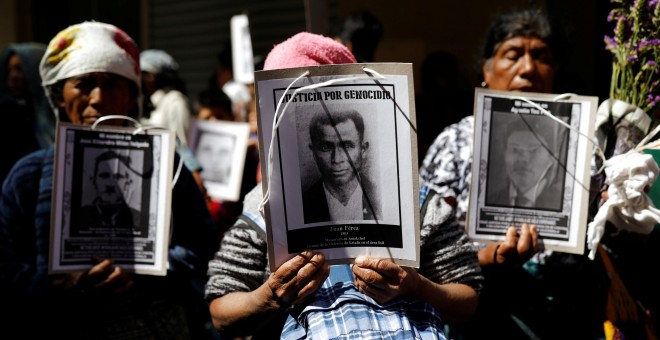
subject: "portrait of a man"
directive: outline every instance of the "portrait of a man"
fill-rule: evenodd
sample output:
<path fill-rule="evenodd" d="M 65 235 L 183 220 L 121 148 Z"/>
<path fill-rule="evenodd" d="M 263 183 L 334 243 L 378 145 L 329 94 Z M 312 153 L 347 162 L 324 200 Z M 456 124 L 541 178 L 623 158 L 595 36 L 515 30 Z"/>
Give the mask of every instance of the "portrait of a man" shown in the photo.
<path fill-rule="evenodd" d="M 134 228 L 140 226 L 140 211 L 132 207 L 128 203 L 133 195 L 139 195 L 140 191 L 134 180 L 136 172 L 131 166 L 131 157 L 120 154 L 113 150 L 108 150 L 99 154 L 90 165 L 93 169 L 90 178 L 95 195 L 91 203 L 81 207 L 80 214 L 80 223 L 82 227 Z"/>
<path fill-rule="evenodd" d="M 229 183 L 233 157 L 236 141 L 235 136 L 227 134 L 209 133 L 202 133 L 197 144 L 196 156 L 202 168 L 201 176 L 205 180 L 226 184 Z"/>
<path fill-rule="evenodd" d="M 491 163 L 496 159 L 504 160 L 504 174 L 489 174 L 489 179 L 487 195 L 487 205 L 502 206 L 548 210 L 561 210 L 564 176 L 558 163 L 562 161 L 562 145 L 565 146 L 565 130 L 556 130 L 533 119 L 542 119 L 537 117 L 525 118 L 516 117 L 505 128 L 500 140 L 504 143 L 504 155 L 491 155 Z M 547 122 L 553 126 L 558 124 L 552 122 Z"/>
<path fill-rule="evenodd" d="M 374 193 L 374 187 L 364 169 L 365 156 L 369 149 L 369 143 L 365 138 L 365 126 L 363 118 L 357 111 L 351 110 L 327 113 L 323 112 L 312 117 L 309 126 L 310 144 L 308 145 L 321 178 L 314 182 L 303 194 L 304 223 L 310 223 L 332 221 L 367 220 L 378 220 L 380 216 L 380 205 L 378 199 Z"/>

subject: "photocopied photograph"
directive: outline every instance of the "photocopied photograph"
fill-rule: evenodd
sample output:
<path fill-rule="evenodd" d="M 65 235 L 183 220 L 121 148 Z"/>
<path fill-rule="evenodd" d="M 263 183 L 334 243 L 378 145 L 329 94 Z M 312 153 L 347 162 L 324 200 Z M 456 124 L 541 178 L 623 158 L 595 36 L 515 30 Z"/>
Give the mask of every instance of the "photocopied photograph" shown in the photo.
<path fill-rule="evenodd" d="M 503 131 L 504 133 L 491 134 L 490 143 L 488 180 L 486 199 L 486 205 L 495 206 L 560 211 L 562 206 L 565 172 L 560 165 L 566 163 L 568 143 L 568 129 L 545 116 L 516 114 L 493 112 L 491 124 L 493 131 Z"/>
<path fill-rule="evenodd" d="M 273 268 L 305 249 L 322 250 L 331 263 L 347 263 L 357 256 L 366 254 L 391 258 L 401 264 L 414 265 L 418 264 L 419 220 L 419 201 L 417 176 L 416 137 L 411 126 L 415 122 L 410 64 L 370 64 L 386 77 L 376 82 L 357 65 L 330 65 L 306 68 L 311 74 L 286 90 L 299 74 L 298 69 L 255 72 L 257 93 L 261 167 L 264 190 L 268 190 L 269 198 L 265 206 L 265 217 Z M 280 110 L 287 106 L 286 112 L 278 111 L 279 126 L 273 135 L 272 123 L 281 98 Z M 325 82 L 335 80 L 327 86 L 306 90 L 306 86 Z"/>
<path fill-rule="evenodd" d="M 78 223 L 74 224 L 78 229 L 76 234 L 80 235 L 98 228 L 105 228 L 122 229 L 131 235 L 138 230 L 141 234 L 148 230 L 139 230 L 148 225 L 148 215 L 143 215 L 147 219 L 143 221 L 141 211 L 148 210 L 148 199 L 143 203 L 142 196 L 143 189 L 148 189 L 149 181 L 142 181 L 144 175 L 149 175 L 144 170 L 144 150 L 116 149 L 88 147 L 84 151 L 83 178 L 81 204 L 78 216 Z M 143 188 L 143 183 L 148 186 Z"/>
<path fill-rule="evenodd" d="M 309 135 L 308 148 L 300 148 L 304 152 L 311 152 L 317 171 L 313 176 L 302 172 L 304 222 L 307 224 L 317 222 L 334 221 L 375 220 L 382 218 L 380 199 L 370 173 L 368 164 L 369 142 L 365 136 L 365 126 L 363 117 L 357 110 L 350 109 L 343 111 L 310 113 L 311 117 L 308 125 L 299 132 L 299 136 Z"/>
<path fill-rule="evenodd" d="M 54 203 L 51 233 L 51 259 L 48 270 L 53 273 L 69 272 L 87 268 L 93 256 L 109 258 L 129 271 L 150 275 L 165 275 L 167 268 L 167 254 L 170 220 L 169 205 L 171 201 L 171 184 L 174 149 L 173 135 L 167 130 L 153 129 L 135 135 L 132 128 L 89 127 L 64 123 L 59 123 L 58 128 L 53 186 Z"/>
<path fill-rule="evenodd" d="M 208 194 L 213 198 L 219 200 L 235 201 L 239 200 L 249 135 L 249 124 L 240 122 L 194 120 L 190 132 L 190 147 L 202 168 L 200 173 Z"/>
<path fill-rule="evenodd" d="M 507 227 L 524 223 L 537 225 L 540 242 L 545 249 L 579 254 L 583 253 L 587 219 L 591 161 L 597 98 L 588 96 L 573 96 L 557 100 L 554 94 L 523 93 L 491 90 L 478 88 L 475 93 L 475 129 L 474 150 L 468 214 L 466 226 L 470 238 L 477 241 L 504 240 Z"/>

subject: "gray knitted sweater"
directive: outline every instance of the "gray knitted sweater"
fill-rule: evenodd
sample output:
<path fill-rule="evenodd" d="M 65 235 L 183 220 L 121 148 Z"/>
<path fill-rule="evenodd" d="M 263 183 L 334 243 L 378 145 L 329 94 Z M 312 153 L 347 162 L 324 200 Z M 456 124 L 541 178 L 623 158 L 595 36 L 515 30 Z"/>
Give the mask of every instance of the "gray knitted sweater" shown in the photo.
<path fill-rule="evenodd" d="M 440 284 L 459 283 L 467 284 L 479 292 L 484 281 L 478 261 L 476 250 L 453 216 L 451 207 L 436 194 L 429 199 L 427 208 L 423 217 L 420 235 L 420 273 L 435 282 Z M 269 275 L 266 236 L 265 232 L 242 219 L 238 219 L 236 223 L 225 233 L 219 250 L 209 263 L 208 272 L 209 279 L 206 286 L 205 296 L 208 302 L 229 293 L 239 291 L 252 291 L 259 287 Z M 259 216 L 258 207 L 262 199 L 262 188 L 259 184 L 246 195 L 243 210 Z"/>

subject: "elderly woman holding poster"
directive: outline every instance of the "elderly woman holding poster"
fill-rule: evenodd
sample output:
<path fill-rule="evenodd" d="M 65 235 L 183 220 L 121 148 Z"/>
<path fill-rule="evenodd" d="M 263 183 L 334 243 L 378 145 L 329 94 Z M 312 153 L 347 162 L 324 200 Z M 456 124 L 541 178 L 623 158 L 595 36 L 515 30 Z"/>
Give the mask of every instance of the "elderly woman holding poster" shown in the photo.
<path fill-rule="evenodd" d="M 161 277 L 130 274 L 110 258 L 89 257 L 89 269 L 68 274 L 49 275 L 48 267 L 51 208 L 53 189 L 54 150 L 53 146 L 26 156 L 15 165 L 4 183 L 0 208 L 0 284 L 4 311 L 12 314 L 1 316 L 10 334 L 25 334 L 29 337 L 78 339 L 99 338 L 145 339 L 150 338 L 190 338 L 192 331 L 184 304 L 194 300 L 189 281 L 204 275 L 207 262 L 217 247 L 217 236 L 203 198 L 190 173 L 184 167 L 173 189 L 172 202 L 173 231 L 169 244 L 169 269 L 166 276 Z M 77 124 L 88 125 L 107 115 L 138 116 L 140 95 L 140 72 L 138 48 L 133 40 L 118 27 L 99 22 L 85 22 L 64 29 L 52 39 L 40 66 L 42 80 L 50 101 L 61 121 Z M 107 121 L 115 125 L 125 124 L 125 119 Z"/>
<path fill-rule="evenodd" d="M 491 337 L 495 328 L 499 338 L 564 338 L 569 328 L 572 338 L 589 339 L 601 337 L 604 306 L 601 299 L 602 288 L 599 284 L 603 272 L 585 256 L 560 253 L 542 252 L 535 256 L 540 247 L 536 227 L 525 224 L 508 228 L 505 241 L 480 244 L 479 261 L 486 279 L 475 318 L 461 329 L 461 337 L 465 339 L 480 339 Z M 510 10 L 501 14 L 492 22 L 483 48 L 482 65 L 484 79 L 482 86 L 495 90 L 544 93 L 552 93 L 555 89 L 559 55 L 559 37 L 546 14 L 537 8 Z M 433 197 L 440 197 L 454 204 L 454 214 L 464 222 L 468 205 L 468 184 L 471 178 L 474 116 L 469 116 L 441 132 L 427 153 L 420 170 L 421 185 L 433 193 Z"/>
<path fill-rule="evenodd" d="M 215 327 L 224 335 L 231 337 L 251 335 L 254 340 L 263 336 L 270 338 L 282 332 L 282 338 L 332 338 L 349 336 L 359 338 L 444 338 L 444 321 L 463 322 L 475 311 L 482 279 L 474 249 L 468 241 L 467 236 L 451 216 L 449 205 L 438 204 L 429 208 L 429 217 L 424 219 L 421 229 L 421 268 L 402 267 L 389 260 L 365 256 L 356 257 L 353 266 L 343 265 L 330 266 L 321 252 L 303 251 L 270 273 L 264 223 L 259 208 L 262 197 L 262 186 L 257 186 L 245 197 L 243 216 L 225 233 L 220 250 L 209 264 L 209 279 L 206 290 Z M 265 70 L 328 64 L 355 63 L 355 59 L 345 47 L 330 38 L 308 33 L 300 33 L 273 48 L 265 62 Z"/>

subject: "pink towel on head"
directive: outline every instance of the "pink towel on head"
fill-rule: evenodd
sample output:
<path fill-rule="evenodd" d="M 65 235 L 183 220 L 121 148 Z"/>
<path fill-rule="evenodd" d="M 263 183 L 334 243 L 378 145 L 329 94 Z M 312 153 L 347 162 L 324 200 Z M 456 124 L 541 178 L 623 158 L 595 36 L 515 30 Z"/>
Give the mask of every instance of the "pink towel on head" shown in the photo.
<path fill-rule="evenodd" d="M 323 65 L 328 64 L 341 64 L 356 63 L 356 60 L 352 53 L 342 44 L 330 38 L 320 35 L 305 32 L 301 32 L 291 37 L 285 41 L 274 46 L 267 56 L 264 63 L 264 70 Z"/>

